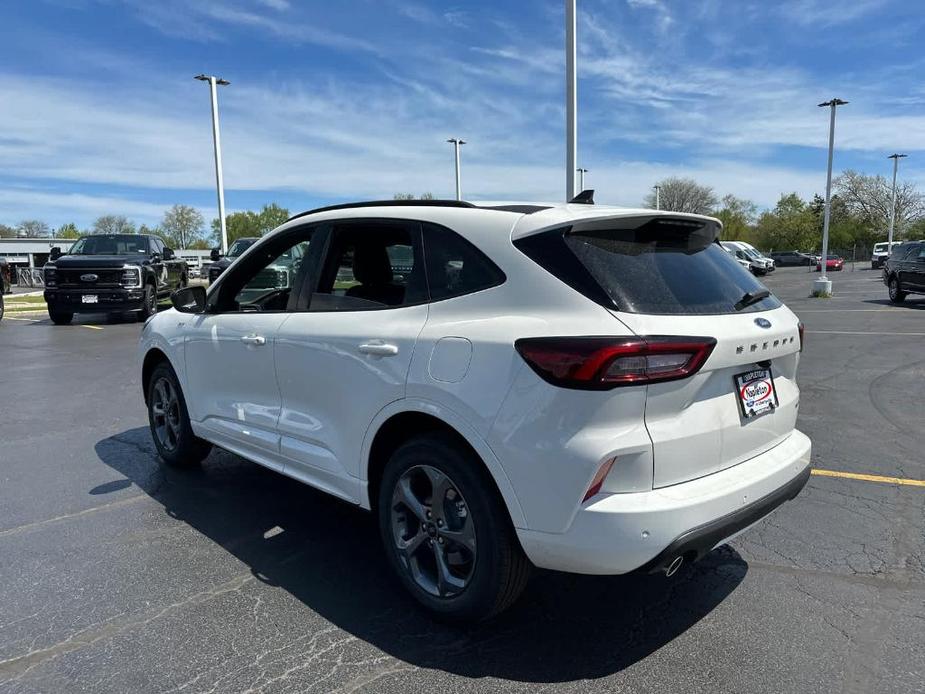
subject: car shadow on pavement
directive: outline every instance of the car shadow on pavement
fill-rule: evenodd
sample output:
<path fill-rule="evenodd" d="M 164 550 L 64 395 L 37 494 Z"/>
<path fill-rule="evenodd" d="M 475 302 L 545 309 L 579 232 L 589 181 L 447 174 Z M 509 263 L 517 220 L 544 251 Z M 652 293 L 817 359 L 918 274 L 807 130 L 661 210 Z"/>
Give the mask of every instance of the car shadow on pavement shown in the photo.
<path fill-rule="evenodd" d="M 909 296 L 901 303 L 893 303 L 888 298 L 880 299 L 864 299 L 863 303 L 900 308 L 905 308 L 915 310 L 925 310 L 925 298 L 913 296 Z"/>
<path fill-rule="evenodd" d="M 494 677 L 540 684 L 606 677 L 627 668 L 683 634 L 720 604 L 741 582 L 749 567 L 729 545 L 721 548 L 699 563 L 681 570 L 673 579 L 656 576 L 592 577 L 537 570 L 521 599 L 507 612 L 490 622 L 469 628 L 440 624 L 421 611 L 390 574 L 372 515 L 224 451 L 215 450 L 198 470 L 167 469 L 158 463 L 148 428 L 136 428 L 98 442 L 95 449 L 101 460 L 160 503 L 171 517 L 181 520 L 247 564 L 258 581 L 280 587 L 339 628 L 402 661 L 424 668 L 438 669 L 466 677 Z"/>

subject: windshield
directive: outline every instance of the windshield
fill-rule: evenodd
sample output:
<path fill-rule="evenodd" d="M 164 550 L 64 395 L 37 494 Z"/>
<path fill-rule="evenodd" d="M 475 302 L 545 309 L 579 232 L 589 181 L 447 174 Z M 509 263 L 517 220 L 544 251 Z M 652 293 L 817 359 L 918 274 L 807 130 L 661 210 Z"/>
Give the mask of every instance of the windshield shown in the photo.
<path fill-rule="evenodd" d="M 148 246 L 146 237 L 135 235 L 93 235 L 84 237 L 75 242 L 68 252 L 69 255 L 117 255 L 148 254 Z"/>
<path fill-rule="evenodd" d="M 232 244 L 227 253 L 227 257 L 235 258 L 243 254 L 245 250 L 246 250 L 256 242 L 256 239 L 238 239 Z"/>

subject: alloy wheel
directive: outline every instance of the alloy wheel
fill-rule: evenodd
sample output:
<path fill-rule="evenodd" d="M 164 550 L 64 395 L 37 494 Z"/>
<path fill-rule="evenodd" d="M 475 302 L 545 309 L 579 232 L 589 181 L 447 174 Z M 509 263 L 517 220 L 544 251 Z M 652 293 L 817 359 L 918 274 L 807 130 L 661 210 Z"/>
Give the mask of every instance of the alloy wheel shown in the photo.
<path fill-rule="evenodd" d="M 162 377 L 154 385 L 151 410 L 155 433 L 161 446 L 168 452 L 172 452 L 177 449 L 181 428 L 181 423 L 179 401 L 176 389 L 170 380 Z"/>
<path fill-rule="evenodd" d="M 892 300 L 896 299 L 898 292 L 898 281 L 894 278 L 889 281 L 889 295 Z"/>
<path fill-rule="evenodd" d="M 393 490 L 390 516 L 392 538 L 401 564 L 416 585 L 429 594 L 442 598 L 452 598 L 465 590 L 473 576 L 477 557 L 475 527 L 466 502 L 453 480 L 440 470 L 428 465 L 419 465 L 410 468 L 401 475 Z"/>

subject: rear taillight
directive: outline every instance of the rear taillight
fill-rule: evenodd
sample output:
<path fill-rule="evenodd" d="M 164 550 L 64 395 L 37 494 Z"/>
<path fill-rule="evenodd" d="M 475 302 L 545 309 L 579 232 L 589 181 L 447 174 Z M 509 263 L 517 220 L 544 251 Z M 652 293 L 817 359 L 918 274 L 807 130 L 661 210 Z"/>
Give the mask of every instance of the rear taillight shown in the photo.
<path fill-rule="evenodd" d="M 799 352 L 802 352 L 804 347 L 804 337 L 805 327 L 803 323 L 799 321 L 798 326 L 800 348 Z"/>
<path fill-rule="evenodd" d="M 636 385 L 674 380 L 687 377 L 701 368 L 716 345 L 715 338 L 699 337 L 648 336 L 644 337 L 554 337 L 523 338 L 515 342 L 515 348 L 536 373 L 547 382 L 557 386 L 576 389 L 601 390 L 627 385 Z"/>

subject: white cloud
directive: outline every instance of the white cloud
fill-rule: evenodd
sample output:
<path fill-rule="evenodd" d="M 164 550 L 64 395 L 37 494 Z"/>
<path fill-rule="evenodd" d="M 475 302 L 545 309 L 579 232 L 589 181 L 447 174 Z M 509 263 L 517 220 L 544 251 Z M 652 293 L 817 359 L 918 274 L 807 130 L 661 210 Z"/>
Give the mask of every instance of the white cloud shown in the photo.
<path fill-rule="evenodd" d="M 23 219 L 42 219 L 56 226 L 79 219 L 90 219 L 107 214 L 123 214 L 136 222 L 151 225 L 160 222 L 164 212 L 169 206 L 114 196 L 54 192 L 23 188 L 0 188 L 0 220 L 8 220 L 11 224 Z M 199 210 L 205 215 L 207 210 Z"/>

